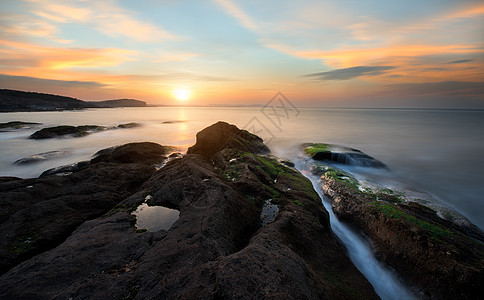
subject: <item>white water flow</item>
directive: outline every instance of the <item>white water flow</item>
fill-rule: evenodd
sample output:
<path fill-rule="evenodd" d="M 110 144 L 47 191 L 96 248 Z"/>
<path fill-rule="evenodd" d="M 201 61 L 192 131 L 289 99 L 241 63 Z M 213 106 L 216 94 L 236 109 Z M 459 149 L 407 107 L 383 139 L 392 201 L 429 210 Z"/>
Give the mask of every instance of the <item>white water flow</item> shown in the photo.
<path fill-rule="evenodd" d="M 296 163 L 296 168 L 311 181 L 315 190 L 322 200 L 324 207 L 329 212 L 331 228 L 344 244 L 346 246 L 349 257 L 360 272 L 365 276 L 381 299 L 386 300 L 386 299 L 397 300 L 418 299 L 401 281 L 393 271 L 389 269 L 375 258 L 370 246 L 360 234 L 355 232 L 347 225 L 339 221 L 332 210 L 331 204 L 327 198 L 321 193 L 321 180 L 317 177 L 312 175 L 303 168 L 301 163 Z"/>

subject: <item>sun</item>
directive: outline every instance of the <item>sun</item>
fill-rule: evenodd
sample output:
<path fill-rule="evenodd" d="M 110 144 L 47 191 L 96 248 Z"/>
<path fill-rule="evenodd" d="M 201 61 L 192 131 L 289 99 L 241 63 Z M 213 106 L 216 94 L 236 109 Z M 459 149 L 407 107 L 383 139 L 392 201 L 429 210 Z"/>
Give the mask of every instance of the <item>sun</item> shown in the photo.
<path fill-rule="evenodd" d="M 180 101 L 184 101 L 188 99 L 190 96 L 190 91 L 186 89 L 180 88 L 173 90 L 173 94 L 176 99 Z"/>

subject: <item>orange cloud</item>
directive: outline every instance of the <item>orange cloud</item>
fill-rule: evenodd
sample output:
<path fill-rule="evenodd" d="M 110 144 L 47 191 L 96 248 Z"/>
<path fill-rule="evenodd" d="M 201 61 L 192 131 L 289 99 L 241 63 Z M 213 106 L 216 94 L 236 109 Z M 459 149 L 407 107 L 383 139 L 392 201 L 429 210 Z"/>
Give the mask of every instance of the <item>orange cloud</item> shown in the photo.
<path fill-rule="evenodd" d="M 42 74 L 49 71 L 74 68 L 80 67 L 87 68 L 94 68 L 115 66 L 127 61 L 134 60 L 130 57 L 134 52 L 125 50 L 112 48 L 94 49 L 70 48 L 58 48 L 41 46 L 29 43 L 4 40 L 0 40 L 0 52 L 5 60 L 22 60 L 29 63 L 16 66 L 11 72 L 15 71 L 16 74 L 8 73 L 9 70 L 2 70 L 3 73 L 13 75 L 23 75 L 35 77 L 38 74 L 25 74 L 22 70 L 27 70 L 37 73 Z"/>

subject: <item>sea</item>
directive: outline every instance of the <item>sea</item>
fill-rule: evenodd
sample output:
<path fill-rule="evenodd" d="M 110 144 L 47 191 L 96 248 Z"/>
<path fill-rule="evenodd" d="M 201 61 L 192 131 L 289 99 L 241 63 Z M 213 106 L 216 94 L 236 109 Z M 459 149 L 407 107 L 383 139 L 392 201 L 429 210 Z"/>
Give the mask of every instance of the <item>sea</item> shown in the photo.
<path fill-rule="evenodd" d="M 431 195 L 435 199 L 459 212 L 480 228 L 484 228 L 484 110 L 378 109 L 293 108 L 267 107 L 159 107 L 90 109 L 75 111 L 0 113 L 0 123 L 12 121 L 37 122 L 42 125 L 28 129 L 0 132 L 0 176 L 15 176 L 23 178 L 37 177 L 46 169 L 90 159 L 94 153 L 102 149 L 131 142 L 149 141 L 178 147 L 182 152 L 195 143 L 197 132 L 218 121 L 224 121 L 248 130 L 261 136 L 274 154 L 291 160 L 300 153 L 300 144 L 307 142 L 333 143 L 358 149 L 383 162 L 390 168 L 393 181 L 398 180 Z M 140 128 L 112 129 L 77 138 L 60 138 L 40 140 L 29 139 L 30 134 L 41 128 L 60 125 L 101 125 L 110 128 L 130 122 L 140 123 Z M 14 164 L 18 159 L 51 151 L 60 151 L 58 155 L 46 160 L 28 164 Z"/>
<path fill-rule="evenodd" d="M 18 121 L 42 123 L 32 128 L 0 132 L 0 176 L 14 176 L 24 178 L 38 177 L 42 172 L 48 169 L 90 159 L 98 150 L 126 143 L 148 141 L 177 147 L 182 153 L 195 143 L 197 132 L 218 121 L 224 121 L 261 136 L 274 155 L 295 161 L 299 170 L 304 171 L 301 154 L 301 144 L 309 142 L 331 143 L 358 149 L 386 164 L 389 170 L 370 170 L 366 168 L 346 166 L 346 170 L 365 179 L 391 187 L 401 187 L 427 195 L 440 205 L 455 210 L 480 228 L 484 228 L 484 110 L 405 109 L 298 108 L 291 105 L 267 105 L 262 107 L 156 107 L 91 109 L 75 111 L 0 113 L 0 123 Z M 319 179 L 306 174 L 320 195 L 326 208 L 330 212 L 331 226 L 345 244 L 354 263 L 369 280 L 382 299 L 413 299 L 414 295 L 391 270 L 376 260 L 368 243 L 360 236 L 338 220 L 331 211 L 331 206 L 321 193 Z M 39 140 L 29 139 L 30 135 L 41 128 L 60 125 L 102 125 L 109 129 L 81 137 L 69 137 Z M 17 160 L 30 156 L 58 150 L 47 159 L 27 164 L 15 164 Z M 139 128 L 117 128 L 118 124 L 139 123 Z"/>

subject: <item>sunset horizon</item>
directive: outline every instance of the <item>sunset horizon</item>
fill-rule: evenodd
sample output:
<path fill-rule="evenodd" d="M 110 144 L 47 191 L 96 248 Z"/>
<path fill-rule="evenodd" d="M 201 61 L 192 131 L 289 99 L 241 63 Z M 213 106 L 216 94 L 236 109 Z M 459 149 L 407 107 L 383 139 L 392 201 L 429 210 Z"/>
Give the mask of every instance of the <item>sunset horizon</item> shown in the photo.
<path fill-rule="evenodd" d="M 262 105 L 278 92 L 282 92 L 297 105 L 307 107 L 484 108 L 484 5 L 479 1 L 439 1 L 392 3 L 377 1 L 365 2 L 332 2 L 310 1 L 302 3 L 217 0 L 202 2 L 168 1 L 143 1 L 140 5 L 125 1 L 62 1 L 26 0 L 2 2 L 2 8 L 0 88 L 56 94 L 87 100 L 129 98 L 142 100 L 151 105 L 185 105 L 189 106 L 232 105 Z"/>

